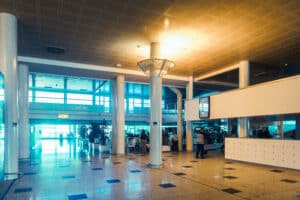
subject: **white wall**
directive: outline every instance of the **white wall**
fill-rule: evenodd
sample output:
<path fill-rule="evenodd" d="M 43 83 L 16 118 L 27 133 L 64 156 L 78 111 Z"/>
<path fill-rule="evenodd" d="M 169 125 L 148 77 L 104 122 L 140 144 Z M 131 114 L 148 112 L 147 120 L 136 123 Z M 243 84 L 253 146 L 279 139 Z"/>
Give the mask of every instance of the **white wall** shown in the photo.
<path fill-rule="evenodd" d="M 244 89 L 239 89 L 211 96 L 210 103 L 210 119 L 242 117 L 254 116 L 273 115 L 283 114 L 300 113 L 300 75 L 291 77 L 248 87 Z"/>
<path fill-rule="evenodd" d="M 185 121 L 187 121 L 199 120 L 199 99 L 188 99 L 190 100 L 185 100 L 185 117 L 184 115 Z"/>
<path fill-rule="evenodd" d="M 295 169 L 300 169 L 300 161 L 299 157 L 300 153 L 300 141 L 294 140 L 281 140 L 259 139 L 235 138 L 225 138 L 225 158 L 235 160 L 248 162 L 274 166 Z"/>

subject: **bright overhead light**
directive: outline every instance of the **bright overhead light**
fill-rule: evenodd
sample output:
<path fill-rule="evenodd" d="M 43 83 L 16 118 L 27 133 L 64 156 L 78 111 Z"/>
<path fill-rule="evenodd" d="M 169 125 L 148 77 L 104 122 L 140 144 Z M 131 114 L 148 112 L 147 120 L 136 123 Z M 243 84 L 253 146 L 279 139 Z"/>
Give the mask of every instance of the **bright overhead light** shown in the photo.
<path fill-rule="evenodd" d="M 69 117 L 69 115 L 67 114 L 58 114 L 57 118 L 58 117 L 60 119 L 68 119 Z"/>
<path fill-rule="evenodd" d="M 164 21 L 164 28 L 169 28 L 170 22 L 168 18 L 165 18 Z"/>

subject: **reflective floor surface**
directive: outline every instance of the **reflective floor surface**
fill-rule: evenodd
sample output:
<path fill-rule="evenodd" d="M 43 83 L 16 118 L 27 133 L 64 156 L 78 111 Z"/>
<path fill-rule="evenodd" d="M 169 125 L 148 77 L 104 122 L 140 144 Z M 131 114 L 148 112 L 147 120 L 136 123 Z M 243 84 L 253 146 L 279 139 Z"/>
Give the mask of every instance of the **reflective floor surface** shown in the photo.
<path fill-rule="evenodd" d="M 4 198 L 6 200 L 16 199 L 25 200 L 67 200 L 90 199 L 165 199 L 182 199 L 186 200 L 191 199 L 268 199 L 273 200 L 300 199 L 300 171 L 255 165 L 225 160 L 221 152 L 209 152 L 205 159 L 195 159 L 191 153 L 163 153 L 164 166 L 160 169 L 151 169 L 146 167 L 148 160 L 148 155 L 130 154 L 123 156 L 112 156 L 91 151 L 87 148 L 83 149 L 82 144 L 72 141 L 43 140 L 40 145 L 36 146 L 33 152 L 31 161 L 19 163 L 22 174 L 19 179 L 15 180 Z"/>

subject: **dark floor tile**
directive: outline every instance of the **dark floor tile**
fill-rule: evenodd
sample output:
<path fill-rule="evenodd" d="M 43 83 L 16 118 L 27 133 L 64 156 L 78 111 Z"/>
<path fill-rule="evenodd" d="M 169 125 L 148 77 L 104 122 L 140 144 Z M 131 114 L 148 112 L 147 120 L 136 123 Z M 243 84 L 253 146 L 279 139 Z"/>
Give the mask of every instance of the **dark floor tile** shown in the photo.
<path fill-rule="evenodd" d="M 223 168 L 226 170 L 235 170 L 235 168 L 229 168 L 231 167 L 227 168 Z"/>
<path fill-rule="evenodd" d="M 70 175 L 66 176 L 62 176 L 63 179 L 74 179 L 76 177 L 73 175 Z"/>
<path fill-rule="evenodd" d="M 239 177 L 231 176 L 224 176 L 224 178 L 229 179 L 237 179 Z"/>
<path fill-rule="evenodd" d="M 187 174 L 179 172 L 177 173 L 172 173 L 177 176 L 182 176 Z"/>
<path fill-rule="evenodd" d="M 121 164 L 121 162 L 112 162 L 114 165 L 119 164 Z"/>
<path fill-rule="evenodd" d="M 269 171 L 272 171 L 270 172 L 282 173 L 284 171 L 280 170 L 274 169 Z"/>
<path fill-rule="evenodd" d="M 233 194 L 241 192 L 242 191 L 232 188 L 228 188 L 226 189 L 221 190 L 225 192 L 227 193 L 232 194 Z"/>
<path fill-rule="evenodd" d="M 297 183 L 298 181 L 287 179 L 284 179 L 280 180 L 280 181 L 288 183 Z"/>
<path fill-rule="evenodd" d="M 118 179 L 110 179 L 105 181 L 107 181 L 107 183 L 112 184 L 113 183 L 117 183 L 122 182 Z"/>
<path fill-rule="evenodd" d="M 192 168 L 192 166 L 184 165 L 186 166 L 181 166 L 184 168 Z"/>
<path fill-rule="evenodd" d="M 140 170 L 130 170 L 131 173 L 139 173 L 143 171 Z"/>
<path fill-rule="evenodd" d="M 175 187 L 177 186 L 171 183 L 165 183 L 163 184 L 158 185 L 163 188 L 168 188 Z"/>
<path fill-rule="evenodd" d="M 30 165 L 35 166 L 36 165 L 40 165 L 40 163 L 36 162 L 32 162 L 34 163 L 30 163 Z"/>
<path fill-rule="evenodd" d="M 96 168 L 92 168 L 92 170 L 102 170 L 102 168 L 98 167 L 94 167 Z"/>
<path fill-rule="evenodd" d="M 68 200 L 75 200 L 88 199 L 87 195 L 85 194 L 76 194 L 74 195 L 68 195 Z"/>
<path fill-rule="evenodd" d="M 18 188 L 14 190 L 14 193 L 21 193 L 28 192 L 32 192 L 32 188 Z"/>
<path fill-rule="evenodd" d="M 23 175 L 36 175 L 38 173 L 34 172 L 27 172 L 23 173 Z"/>
<path fill-rule="evenodd" d="M 189 161 L 195 163 L 199 161 L 193 160 L 191 161 Z"/>
<path fill-rule="evenodd" d="M 69 168 L 71 166 L 69 165 L 60 165 L 59 168 Z"/>

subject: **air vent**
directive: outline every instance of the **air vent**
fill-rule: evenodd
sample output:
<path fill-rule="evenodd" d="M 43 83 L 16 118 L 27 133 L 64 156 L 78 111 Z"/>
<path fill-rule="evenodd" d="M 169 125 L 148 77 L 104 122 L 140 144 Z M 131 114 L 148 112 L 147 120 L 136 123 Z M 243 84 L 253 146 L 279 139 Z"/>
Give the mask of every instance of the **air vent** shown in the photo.
<path fill-rule="evenodd" d="M 64 54 L 65 53 L 65 49 L 61 48 L 62 47 L 49 46 L 47 47 L 47 51 L 48 53 L 57 54 Z"/>

